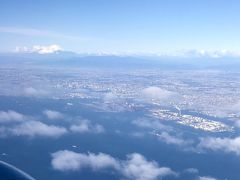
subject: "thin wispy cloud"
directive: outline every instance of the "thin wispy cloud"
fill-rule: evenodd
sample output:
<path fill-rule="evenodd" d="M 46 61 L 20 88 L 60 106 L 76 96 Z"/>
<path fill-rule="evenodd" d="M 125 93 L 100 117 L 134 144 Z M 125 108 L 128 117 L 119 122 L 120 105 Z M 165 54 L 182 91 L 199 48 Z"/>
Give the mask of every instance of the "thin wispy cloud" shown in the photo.
<path fill-rule="evenodd" d="M 20 35 L 27 36 L 47 37 L 52 38 L 57 38 L 74 41 L 88 41 L 93 39 L 94 38 L 82 37 L 76 36 L 64 34 L 52 31 L 45 30 L 32 28 L 28 28 L 12 27 L 6 27 L 2 26 L 1 28 L 0 26 L 0 33 L 7 33 Z"/>
<path fill-rule="evenodd" d="M 184 170 L 182 170 L 184 171 L 180 174 L 183 175 L 187 174 L 191 176 L 191 179 L 198 180 L 216 180 L 218 179 L 212 176 L 206 175 L 208 176 L 204 175 L 205 176 L 201 175 L 200 174 L 200 173 L 198 169 L 194 168 L 188 168 Z"/>
<path fill-rule="evenodd" d="M 163 52 L 157 53 L 159 52 L 153 53 L 151 54 L 154 55 L 154 54 L 161 57 L 172 57 L 189 58 L 214 58 L 231 57 L 240 57 L 240 51 L 233 50 L 229 49 L 217 49 L 213 50 L 203 49 L 185 49 L 181 50 L 177 50 L 169 52 Z"/>
<path fill-rule="evenodd" d="M 172 129 L 172 128 L 163 124 L 158 120 L 150 119 L 137 119 L 133 121 L 132 120 L 132 124 L 133 124 L 139 127 L 153 130 L 160 130 L 171 131 Z"/>
<path fill-rule="evenodd" d="M 230 138 L 211 137 L 210 137 L 200 138 L 200 143 L 198 144 L 198 148 L 207 150 L 216 151 L 222 151 L 228 153 L 234 153 L 239 156 L 240 154 L 240 137 Z"/>
<path fill-rule="evenodd" d="M 49 92 L 45 91 L 47 90 L 32 88 L 34 87 L 27 87 L 23 89 L 23 94 L 24 96 L 33 97 L 46 97 L 48 94 L 49 96 Z"/>
<path fill-rule="evenodd" d="M 180 138 L 176 136 L 171 135 L 167 132 L 163 132 L 159 134 L 160 133 L 157 133 L 153 134 L 156 135 L 159 139 L 160 140 L 166 143 L 167 144 L 171 144 L 180 146 L 184 146 L 188 145 L 192 143 L 190 140 L 185 140 L 182 138 Z"/>

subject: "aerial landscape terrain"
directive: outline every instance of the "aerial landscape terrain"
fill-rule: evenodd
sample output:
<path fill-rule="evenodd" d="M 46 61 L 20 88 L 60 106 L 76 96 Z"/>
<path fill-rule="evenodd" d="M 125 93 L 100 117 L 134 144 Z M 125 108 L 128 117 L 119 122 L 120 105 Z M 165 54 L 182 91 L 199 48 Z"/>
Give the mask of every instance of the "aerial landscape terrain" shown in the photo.
<path fill-rule="evenodd" d="M 238 1 L 194 1 L 160 0 L 148 1 L 144 0 L 122 1 L 108 0 L 32 1 L 2 0 L 0 4 L 0 174 L 0 180 L 18 180 L 1 167 L 1 163 L 25 175 L 25 179 L 48 180 L 170 180 L 240 180 L 240 48 L 239 30 L 240 25 L 238 21 L 240 4 Z"/>

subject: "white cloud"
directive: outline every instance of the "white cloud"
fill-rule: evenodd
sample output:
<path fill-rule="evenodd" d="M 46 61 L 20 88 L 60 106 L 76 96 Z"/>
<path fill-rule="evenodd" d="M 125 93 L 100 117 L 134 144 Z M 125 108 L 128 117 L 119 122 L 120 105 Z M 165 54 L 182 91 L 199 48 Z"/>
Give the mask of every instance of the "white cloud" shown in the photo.
<path fill-rule="evenodd" d="M 121 171 L 124 176 L 130 179 L 135 180 L 154 180 L 158 178 L 158 177 L 162 177 L 170 175 L 172 175 L 176 176 L 178 174 L 175 172 L 167 167 L 159 167 L 159 165 L 154 161 L 147 161 L 142 155 L 137 153 L 134 153 L 127 156 L 127 160 L 123 161 Z"/>
<path fill-rule="evenodd" d="M 70 129 L 72 132 L 79 133 L 103 133 L 105 131 L 104 127 L 98 124 L 92 124 L 90 121 L 86 120 L 81 120 L 83 121 L 79 121 L 78 124 L 74 125 L 71 125 Z"/>
<path fill-rule="evenodd" d="M 27 47 L 23 46 L 25 47 L 17 47 L 15 48 L 15 52 L 16 52 L 20 53 L 18 52 L 31 53 L 47 54 L 55 53 L 63 50 L 59 45 L 53 44 L 54 45 L 45 46 L 39 45 L 35 45 L 32 47 L 31 48 Z"/>
<path fill-rule="evenodd" d="M 10 110 L 6 111 L 0 111 L 0 123 L 4 123 L 15 122 L 19 122 L 24 120 L 24 118 L 26 118 L 24 115 L 14 111 Z"/>
<path fill-rule="evenodd" d="M 80 170 L 83 168 L 90 168 L 96 170 L 100 170 L 106 168 L 115 168 L 117 169 L 119 164 L 118 163 L 114 158 L 106 154 L 102 153 L 96 154 L 90 153 L 88 154 L 76 153 L 72 151 L 66 150 L 62 150 L 64 151 L 59 151 L 52 154 L 52 158 L 53 158 L 51 163 L 53 168 L 56 170 L 65 171 L 73 171 Z"/>
<path fill-rule="evenodd" d="M 187 168 L 189 169 L 185 169 L 184 172 L 185 172 L 193 174 L 198 174 L 199 173 L 198 169 L 194 168 Z"/>
<path fill-rule="evenodd" d="M 155 135 L 162 141 L 168 144 L 172 144 L 181 146 L 184 145 L 190 144 L 190 141 L 182 139 L 178 137 L 173 136 L 166 132 L 163 132 L 159 134 L 158 133 L 154 133 L 154 135 Z"/>
<path fill-rule="evenodd" d="M 186 50 L 180 50 L 171 52 L 159 53 L 154 53 L 152 54 L 153 56 L 156 55 L 160 57 L 166 57 L 183 58 L 217 58 L 228 57 L 232 57 L 237 58 L 235 57 L 240 57 L 240 51 L 236 51 L 224 49 L 213 50 L 195 49 L 190 49 Z"/>
<path fill-rule="evenodd" d="M 176 176 L 178 174 L 167 167 L 161 167 L 154 161 L 149 161 L 144 158 L 141 154 L 135 153 L 127 155 L 127 160 L 119 160 L 109 155 L 103 153 L 95 154 L 91 153 L 87 154 L 79 153 L 72 152 L 72 151 L 65 150 L 63 151 L 59 151 L 52 154 L 52 163 L 51 161 L 52 166 L 55 170 L 64 171 L 75 171 L 80 170 L 83 168 L 89 168 L 96 171 L 104 169 L 109 168 L 115 169 L 118 173 L 122 174 L 125 178 L 135 180 L 154 180 L 160 177 L 169 176 L 167 175 L 172 175 Z"/>
<path fill-rule="evenodd" d="M 14 52 L 21 53 L 19 52 L 25 53 L 29 52 L 29 48 L 25 46 L 21 47 L 17 46 L 16 45 L 15 50 Z"/>
<path fill-rule="evenodd" d="M 47 110 L 43 111 L 43 114 L 47 116 L 47 118 L 52 120 L 56 119 L 60 119 L 63 118 L 63 114 L 57 111 L 50 110 Z"/>
<path fill-rule="evenodd" d="M 23 136 L 27 136 L 32 137 L 39 136 L 54 137 L 58 137 L 68 132 L 67 131 L 64 127 L 61 127 L 52 125 L 48 125 L 38 121 L 27 121 L 29 122 L 24 122 L 20 124 L 13 127 L 7 128 L 7 132 L 8 132 L 12 135 Z"/>
<path fill-rule="evenodd" d="M 218 179 L 208 176 L 199 176 L 199 180 L 216 180 Z"/>
<path fill-rule="evenodd" d="M 154 101 L 158 100 L 156 101 L 164 101 L 168 100 L 174 96 L 172 95 L 174 95 L 176 94 L 172 92 L 158 87 L 153 86 L 151 87 L 150 87 L 143 89 L 141 93 L 143 98 L 146 100 Z"/>
<path fill-rule="evenodd" d="M 54 53 L 62 50 L 62 48 L 58 45 L 53 45 L 45 46 L 35 45 L 34 47 L 33 45 L 32 51 L 35 52 L 39 53 L 40 54 L 45 54 Z"/>
<path fill-rule="evenodd" d="M 29 96 L 40 97 L 45 96 L 49 94 L 48 92 L 44 90 L 38 89 L 32 87 L 28 87 L 24 89 L 23 92 L 25 96 Z"/>
<path fill-rule="evenodd" d="M 136 119 L 138 120 L 134 120 L 132 123 L 137 126 L 139 127 L 152 129 L 157 130 L 170 130 L 171 128 L 163 124 L 158 120 L 150 119 Z"/>
<path fill-rule="evenodd" d="M 205 138 L 201 138 L 200 140 L 200 143 L 198 144 L 198 148 L 203 149 L 208 149 L 214 151 L 223 151 L 229 153 L 231 152 L 236 154 L 239 155 L 240 155 L 240 137 L 232 138 L 222 138 L 209 137 Z"/>
<path fill-rule="evenodd" d="M 186 57 L 208 57 L 213 58 L 230 57 L 240 57 L 240 52 L 227 50 L 225 49 L 221 49 L 223 50 L 192 50 L 186 51 L 184 52 Z"/>
<path fill-rule="evenodd" d="M 183 172 L 183 173 L 187 173 L 192 174 L 195 178 L 192 177 L 192 179 L 201 180 L 217 180 L 217 179 L 211 176 L 200 176 L 199 174 L 199 170 L 195 168 L 187 168 L 189 169 L 185 169 Z"/>
<path fill-rule="evenodd" d="M 73 106 L 73 103 L 68 102 L 67 105 L 69 106 Z"/>

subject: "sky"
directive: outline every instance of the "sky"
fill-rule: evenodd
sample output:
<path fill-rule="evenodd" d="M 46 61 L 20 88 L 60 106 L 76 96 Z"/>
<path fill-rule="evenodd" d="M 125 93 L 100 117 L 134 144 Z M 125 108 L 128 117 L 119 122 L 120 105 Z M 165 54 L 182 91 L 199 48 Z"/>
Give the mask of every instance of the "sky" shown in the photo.
<path fill-rule="evenodd" d="M 67 0 L 43 0 L 39 1 L 29 0 L 0 0 L 0 52 L 8 52 L 13 51 L 17 47 L 31 47 L 35 45 L 44 46 L 55 44 L 66 50 L 81 53 L 160 53 L 194 49 L 199 50 L 219 50 L 240 51 L 240 23 L 239 19 L 240 15 L 240 1 L 236 0 Z"/>

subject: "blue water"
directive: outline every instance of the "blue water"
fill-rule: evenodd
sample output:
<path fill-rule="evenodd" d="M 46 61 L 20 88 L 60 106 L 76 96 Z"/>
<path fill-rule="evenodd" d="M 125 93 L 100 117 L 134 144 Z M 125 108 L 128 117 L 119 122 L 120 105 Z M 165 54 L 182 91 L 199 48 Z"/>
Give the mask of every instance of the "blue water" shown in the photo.
<path fill-rule="evenodd" d="M 156 139 L 156 137 L 149 135 L 139 138 L 130 136 L 129 133 L 134 131 L 147 133 L 147 130 L 141 129 L 131 124 L 132 120 L 145 116 L 143 112 L 99 112 L 84 105 L 92 100 L 71 99 L 74 106 L 65 106 L 69 100 L 59 99 L 43 99 L 20 97 L 14 97 L 0 96 L 0 110 L 12 110 L 34 116 L 39 116 L 44 109 L 53 109 L 72 116 L 80 116 L 102 125 L 106 128 L 106 132 L 102 134 L 66 134 L 59 138 L 54 138 L 36 137 L 32 138 L 24 137 L 10 137 L 0 138 L 0 153 L 7 153 L 7 156 L 0 156 L 0 160 L 5 161 L 25 171 L 37 179 L 56 179 L 60 180 L 67 179 L 97 179 L 101 180 L 112 179 L 122 179 L 121 175 L 114 171 L 108 171 L 94 172 L 89 169 L 85 169 L 75 172 L 63 172 L 55 171 L 51 166 L 51 153 L 65 149 L 83 153 L 91 152 L 95 153 L 102 152 L 120 159 L 125 159 L 127 154 L 136 152 L 142 154 L 149 160 L 155 160 L 161 166 L 167 166 L 178 172 L 182 172 L 185 168 L 197 168 L 202 175 L 210 175 L 220 179 L 236 180 L 236 177 L 240 177 L 240 161 L 239 157 L 233 154 L 227 154 L 215 152 L 199 153 L 189 151 L 185 151 L 180 148 L 173 145 L 168 145 Z M 176 179 L 188 180 L 193 179 L 194 175 L 183 173 Z M 53 123 L 64 126 L 68 123 L 60 120 Z M 185 128 L 176 125 L 176 130 L 182 130 Z M 189 133 L 185 136 L 194 136 L 188 128 Z M 119 134 L 115 132 L 117 130 L 124 132 Z M 39 118 L 46 122 L 43 116 Z M 171 177 L 167 177 L 163 179 L 171 179 Z M 71 146 L 76 144 L 77 148 Z"/>

